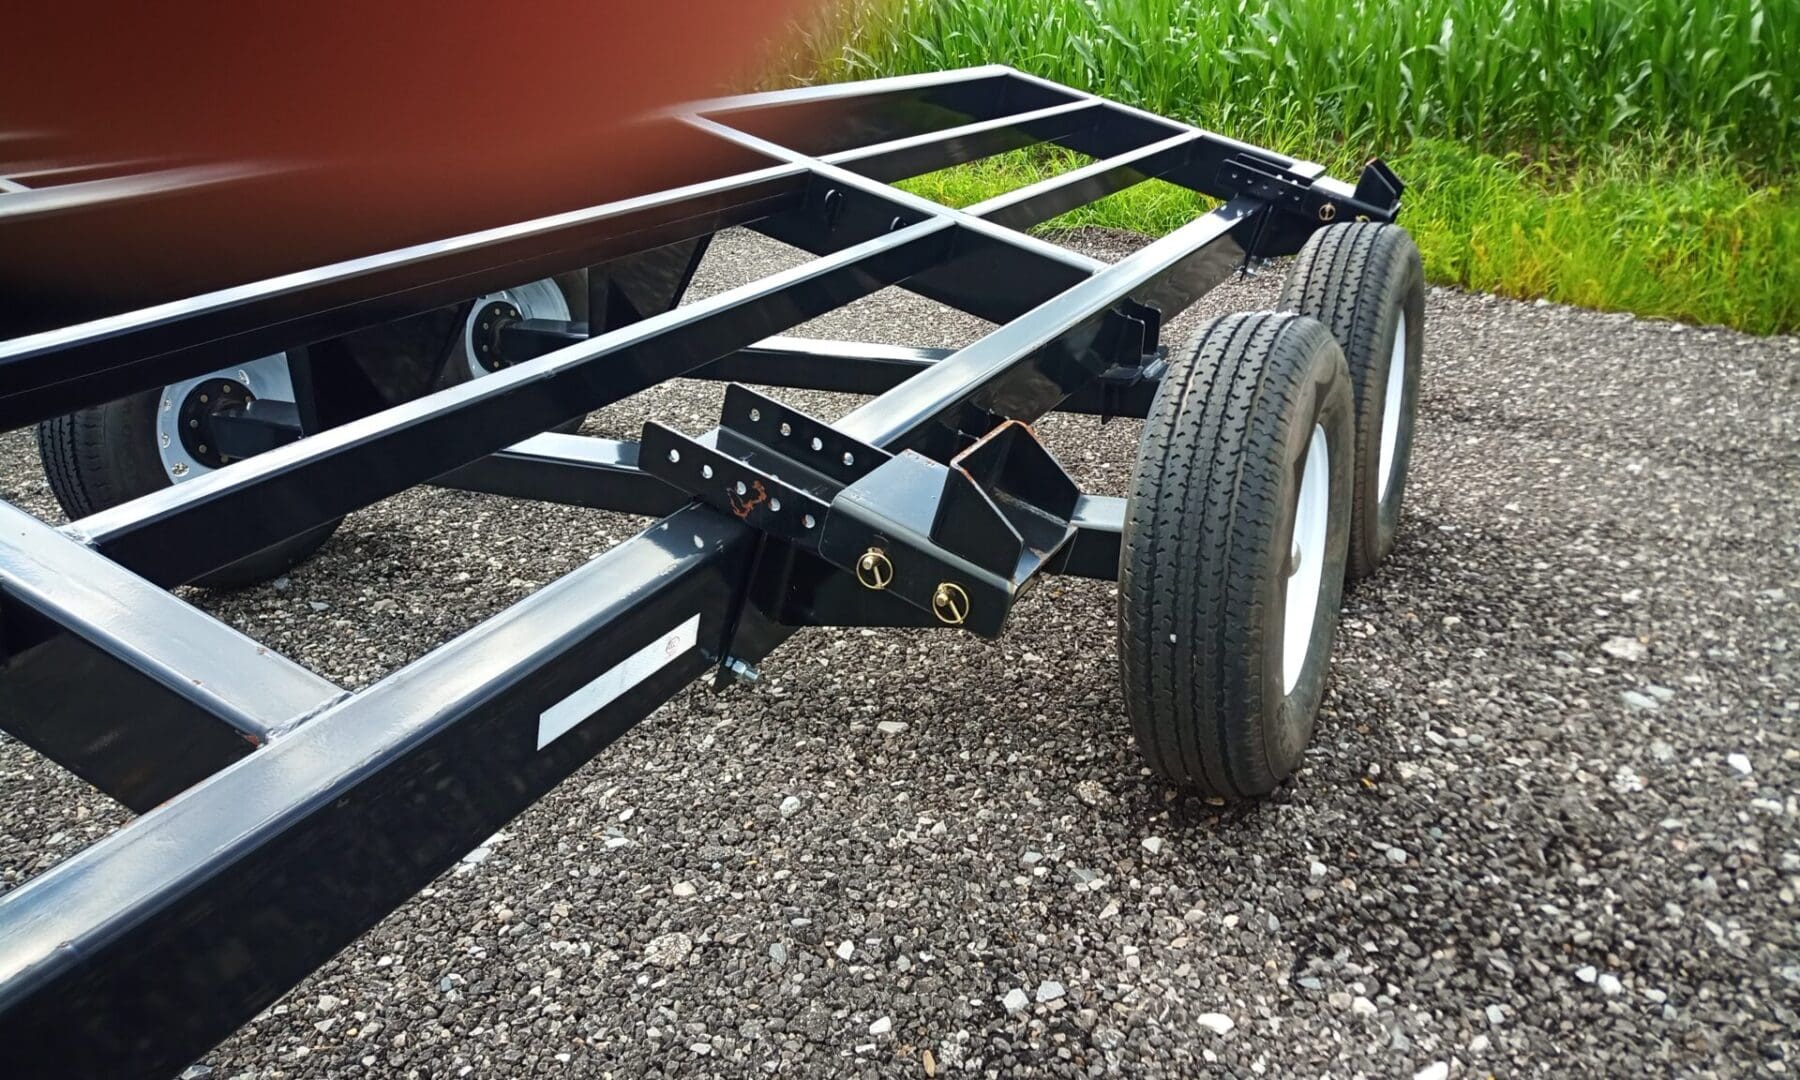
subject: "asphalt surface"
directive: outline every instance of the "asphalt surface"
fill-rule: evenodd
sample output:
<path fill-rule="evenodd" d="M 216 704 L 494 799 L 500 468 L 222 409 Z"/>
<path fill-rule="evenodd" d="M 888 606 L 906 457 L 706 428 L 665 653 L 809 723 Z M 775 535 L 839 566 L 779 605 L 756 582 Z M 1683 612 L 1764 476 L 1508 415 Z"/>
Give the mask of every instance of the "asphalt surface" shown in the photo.
<path fill-rule="evenodd" d="M 753 688 L 685 692 L 189 1071 L 221 1077 L 810 1076 L 1276 1076 L 1781 1075 L 1800 1066 L 1800 343 L 1435 290 L 1428 297 L 1426 383 L 1399 547 L 1378 577 L 1350 588 L 1317 736 L 1300 773 L 1274 797 L 1245 807 L 1213 805 L 1153 782 L 1140 767 L 1116 691 L 1115 590 L 1104 582 L 1050 580 L 1023 603 L 998 644 L 946 632 L 809 629 L 768 660 Z M 363 687 L 641 528 L 640 519 L 421 489 L 352 516 L 319 557 L 276 584 L 233 595 L 185 592 L 196 603 L 344 685 Z M 13 887 L 123 822 L 118 808 L 13 742 L 0 739 L 0 888 Z M 982 331 L 975 321 L 890 291 L 806 329 L 811 334 L 918 344 L 959 343 Z M 1123 494 L 1139 425 L 1057 416 L 1040 430 L 1086 487 Z M 629 437 L 650 416 L 697 434 L 715 422 L 719 388 L 678 383 L 590 418 L 588 432 Z M 793 259 L 765 242 L 728 235 L 705 266 L 699 288 L 711 292 Z M 0 435 L 0 495 L 54 517 L 29 437 Z M 1267 306 L 1277 295 L 1279 271 L 1221 288 L 1203 311 Z M 834 417 L 851 399 L 781 391 L 778 396 Z M 1076 245 L 1115 258 L 1130 240 L 1087 234 Z"/>

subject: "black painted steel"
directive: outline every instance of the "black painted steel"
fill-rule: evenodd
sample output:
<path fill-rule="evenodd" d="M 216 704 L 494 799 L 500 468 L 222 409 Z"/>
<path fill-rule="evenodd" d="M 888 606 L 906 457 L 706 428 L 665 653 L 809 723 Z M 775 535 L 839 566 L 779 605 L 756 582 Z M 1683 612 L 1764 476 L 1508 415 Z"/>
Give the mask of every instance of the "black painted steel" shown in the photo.
<path fill-rule="evenodd" d="M 1098 124 L 1104 108 L 1096 102 L 1080 101 L 1057 104 L 1027 113 L 989 120 L 826 155 L 822 160 L 876 180 L 890 181 L 903 179 L 1047 141 L 1063 141 Z"/>
<path fill-rule="evenodd" d="M 953 226 L 949 222 L 931 220 L 688 306 L 342 426 L 86 518 L 72 525 L 107 555 L 158 583 L 185 582 L 245 555 L 398 492 L 602 405 L 609 404 L 900 280 L 948 256 Z"/>
<path fill-rule="evenodd" d="M 133 809 L 145 811 L 246 754 L 341 696 L 343 691 L 13 507 L 0 502 L 0 672 L 0 726 Z"/>
<path fill-rule="evenodd" d="M 639 445 L 635 443 L 546 432 L 434 479 L 434 486 L 656 517 L 670 514 L 689 501 L 690 495 L 639 469 Z"/>
<path fill-rule="evenodd" d="M 990 417 L 1033 420 L 1125 358 L 1154 350 L 1156 326 L 1143 323 L 1146 309 L 1164 318 L 1174 315 L 1242 265 L 1246 233 L 1260 207 L 1247 199 L 1229 203 L 1103 270 L 1033 312 L 1033 317 L 1010 322 L 892 391 L 843 417 L 836 426 L 850 435 L 880 445 L 943 444 L 940 431 L 959 431 L 960 412 L 971 405 Z"/>
<path fill-rule="evenodd" d="M 808 184 L 804 169 L 783 164 L 675 190 L 340 263 L 101 320 L 0 342 L 0 431 L 260 356 L 384 323 L 488 291 L 753 221 L 801 204 Z"/>
<path fill-rule="evenodd" d="M 702 507 L 683 510 L 249 757 L 13 892 L 0 896 L 0 1033 L 9 1077 L 156 1077 L 172 1075 L 276 998 L 687 683 L 713 666 L 755 544 L 755 532 Z M 542 714 L 603 673 L 697 616 L 696 642 L 566 734 L 538 746 Z"/>
<path fill-rule="evenodd" d="M 884 394 L 937 362 L 955 355 L 956 349 L 920 348 L 775 336 L 690 372 L 689 378 L 870 395 Z M 1058 411 L 1107 417 L 1145 417 L 1155 391 L 1162 364 L 1154 362 L 1148 365 L 1119 366 L 1073 392 L 1058 405 Z"/>
<path fill-rule="evenodd" d="M 1024 229 L 1123 190 L 1145 180 L 1165 176 L 1184 165 L 1201 134 L 1191 132 L 1178 134 L 1145 146 L 1099 160 L 967 207 L 966 212 L 1011 228 Z"/>
<path fill-rule="evenodd" d="M 0 1043 L 6 1076 L 166 1076 L 194 1060 L 691 680 L 761 660 L 802 625 L 940 626 L 998 634 L 1016 597 L 1042 572 L 1111 578 L 1117 571 L 1125 501 L 1080 493 L 1026 425 L 1050 410 L 1142 416 L 1157 386 L 1163 324 L 1255 254 L 1289 250 L 1338 213 L 1392 219 L 1402 187 L 1385 165 L 1371 164 L 1353 188 L 1314 166 L 1009 70 L 992 67 L 704 102 L 669 118 L 734 165 L 684 187 L 247 285 L 121 316 L 0 342 L 0 429 L 285 348 L 299 399 L 209 413 L 210 450 L 252 457 L 57 530 L 0 503 L 0 725 L 140 812 L 131 826 L 0 898 Z M 419 483 L 662 517 L 636 537 L 365 691 L 348 695 L 161 590 Z M 415 399 L 350 346 L 405 319 L 445 326 L 472 296 L 570 270 L 587 270 L 586 310 L 563 322 L 501 318 L 492 331 L 500 371 Z M 641 444 L 540 432 L 680 376 L 877 395 L 833 424 L 733 386 L 720 427 L 696 438 L 650 423 Z M 1224 200 L 1214 211 L 1110 266 L 1019 230 L 1153 177 Z M 1001 325 L 964 349 L 908 349 L 771 336 L 888 286 L 899 286 Z M 962 211 L 943 207 L 883 182 L 1044 141 L 1097 160 Z M 743 224 L 814 255 L 811 262 L 676 308 L 712 233 Z"/>

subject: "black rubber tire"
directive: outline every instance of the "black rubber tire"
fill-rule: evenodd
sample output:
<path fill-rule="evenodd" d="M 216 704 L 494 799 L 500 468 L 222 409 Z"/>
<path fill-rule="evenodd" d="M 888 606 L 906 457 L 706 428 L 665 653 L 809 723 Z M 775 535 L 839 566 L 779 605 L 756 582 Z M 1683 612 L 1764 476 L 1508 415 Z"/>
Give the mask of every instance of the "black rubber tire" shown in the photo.
<path fill-rule="evenodd" d="M 1253 313 L 1226 316 L 1203 327 L 1188 346 L 1172 357 L 1145 424 L 1121 543 L 1119 634 L 1125 703 L 1140 750 L 1157 776 L 1219 797 L 1241 798 L 1270 793 L 1296 768 L 1313 730 L 1338 619 L 1349 525 L 1353 397 L 1341 350 L 1318 321 L 1291 314 Z M 1315 424 L 1324 430 L 1330 461 L 1324 560 L 1308 657 L 1291 693 L 1283 693 L 1282 644 L 1287 566 L 1302 466 Z"/>
<path fill-rule="evenodd" d="M 156 450 L 155 415 L 162 391 L 148 391 L 41 422 L 37 429 L 39 452 L 49 484 L 62 508 L 72 521 L 172 485 Z M 216 589 L 235 589 L 273 579 L 313 554 L 335 531 L 341 518 L 281 542 L 197 579 L 194 583 Z"/>
<path fill-rule="evenodd" d="M 588 321 L 588 270 L 578 270 L 552 276 L 552 280 L 563 294 L 570 312 L 570 320 L 578 322 Z M 457 332 L 442 370 L 438 386 L 447 387 L 471 381 L 474 377 L 456 351 L 462 335 L 466 308 L 458 315 Z M 577 434 L 586 419 L 585 414 L 549 428 L 552 433 Z"/>
<path fill-rule="evenodd" d="M 1398 532 L 1417 411 L 1424 327 L 1424 281 L 1420 254 L 1409 234 L 1397 225 L 1359 221 L 1320 229 L 1306 243 L 1286 276 L 1280 308 L 1316 318 L 1328 327 L 1344 352 L 1356 399 L 1357 435 L 1355 495 L 1347 572 L 1353 581 L 1371 575 L 1392 550 Z M 1392 457 L 1389 485 L 1383 494 L 1379 466 L 1391 352 L 1402 312 L 1405 316 L 1405 380 L 1399 414 L 1402 423 Z"/>

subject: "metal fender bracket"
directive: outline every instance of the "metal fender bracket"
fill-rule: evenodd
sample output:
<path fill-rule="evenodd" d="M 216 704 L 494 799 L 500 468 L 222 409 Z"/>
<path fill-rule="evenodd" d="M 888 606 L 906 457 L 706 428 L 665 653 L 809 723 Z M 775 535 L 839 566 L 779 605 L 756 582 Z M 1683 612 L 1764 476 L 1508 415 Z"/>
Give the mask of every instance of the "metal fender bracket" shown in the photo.
<path fill-rule="evenodd" d="M 1080 490 L 1025 424 L 1008 420 L 945 465 L 908 450 L 843 488 L 834 500 L 818 552 L 833 564 L 850 568 L 866 588 L 888 591 L 947 625 L 960 626 L 985 637 L 998 637 L 1011 607 L 1034 576 L 1066 548 L 1076 531 L 1071 524 Z"/>

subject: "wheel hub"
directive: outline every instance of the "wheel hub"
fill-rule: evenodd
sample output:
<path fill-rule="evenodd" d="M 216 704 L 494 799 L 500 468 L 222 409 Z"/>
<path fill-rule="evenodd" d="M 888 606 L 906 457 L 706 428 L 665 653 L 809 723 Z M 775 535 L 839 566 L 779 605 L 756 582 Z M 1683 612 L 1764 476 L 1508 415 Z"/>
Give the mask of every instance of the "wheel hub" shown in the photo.
<path fill-rule="evenodd" d="M 520 308 L 508 299 L 497 299 L 477 306 L 471 315 L 469 325 L 472 349 L 471 362 L 488 374 L 506 367 L 510 364 L 501 347 L 501 335 L 505 327 L 523 318 Z"/>
<path fill-rule="evenodd" d="M 452 357 L 451 363 L 461 365 L 469 377 L 480 377 L 510 366 L 501 347 L 500 332 L 512 322 L 533 319 L 568 320 L 571 311 L 562 290 L 553 279 L 546 278 L 478 297 L 471 306 L 464 322 L 459 348 L 461 355 Z"/>
<path fill-rule="evenodd" d="M 195 461 L 210 468 L 219 468 L 231 460 L 219 451 L 211 436 L 213 417 L 241 412 L 256 396 L 250 388 L 226 377 L 216 377 L 202 382 L 187 393 L 177 409 L 177 430 L 183 446 Z"/>
<path fill-rule="evenodd" d="M 155 421 L 156 449 L 165 474 L 176 483 L 211 471 L 232 460 L 221 454 L 210 435 L 210 423 L 216 415 L 242 410 L 255 400 L 294 401 L 294 394 L 285 354 L 274 354 L 244 364 L 165 386 L 157 404 Z"/>

